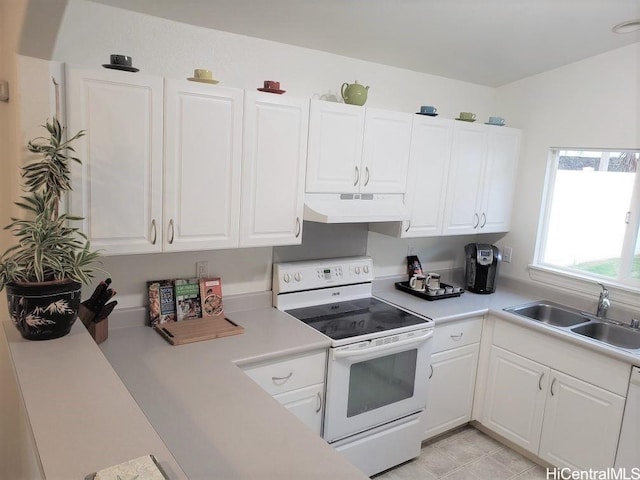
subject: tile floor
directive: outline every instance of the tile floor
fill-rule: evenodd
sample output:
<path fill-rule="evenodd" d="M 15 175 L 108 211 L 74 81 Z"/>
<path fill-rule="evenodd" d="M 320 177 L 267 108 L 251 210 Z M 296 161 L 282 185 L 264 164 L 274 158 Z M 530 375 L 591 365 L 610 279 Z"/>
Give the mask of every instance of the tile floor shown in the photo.
<path fill-rule="evenodd" d="M 534 463 L 471 426 L 466 426 L 447 436 L 438 438 L 431 442 L 424 444 L 420 456 L 411 461 L 372 477 L 376 480 L 514 480 L 546 480 L 546 469 Z"/>

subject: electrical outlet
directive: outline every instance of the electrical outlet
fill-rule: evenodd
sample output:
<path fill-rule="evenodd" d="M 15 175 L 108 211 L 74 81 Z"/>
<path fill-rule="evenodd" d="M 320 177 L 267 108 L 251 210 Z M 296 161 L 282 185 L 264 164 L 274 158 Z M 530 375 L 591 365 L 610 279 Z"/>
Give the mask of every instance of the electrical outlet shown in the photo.
<path fill-rule="evenodd" d="M 199 278 L 205 278 L 209 276 L 209 274 L 208 261 L 198 261 L 200 262 L 196 262 L 196 276 Z"/>
<path fill-rule="evenodd" d="M 506 263 L 511 263 L 513 250 L 512 247 L 504 247 L 502 254 L 502 261 Z"/>
<path fill-rule="evenodd" d="M 407 256 L 409 256 L 414 255 L 414 251 L 415 249 L 414 245 L 409 244 L 407 247 Z"/>

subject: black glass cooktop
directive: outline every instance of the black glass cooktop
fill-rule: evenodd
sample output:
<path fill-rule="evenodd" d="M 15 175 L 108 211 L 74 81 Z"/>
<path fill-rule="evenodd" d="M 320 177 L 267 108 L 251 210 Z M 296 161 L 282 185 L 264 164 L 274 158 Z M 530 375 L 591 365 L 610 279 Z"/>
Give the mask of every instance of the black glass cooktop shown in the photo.
<path fill-rule="evenodd" d="M 410 326 L 418 325 L 429 321 L 374 298 L 365 298 L 355 300 L 287 310 L 286 312 L 333 339 L 338 340 Z"/>

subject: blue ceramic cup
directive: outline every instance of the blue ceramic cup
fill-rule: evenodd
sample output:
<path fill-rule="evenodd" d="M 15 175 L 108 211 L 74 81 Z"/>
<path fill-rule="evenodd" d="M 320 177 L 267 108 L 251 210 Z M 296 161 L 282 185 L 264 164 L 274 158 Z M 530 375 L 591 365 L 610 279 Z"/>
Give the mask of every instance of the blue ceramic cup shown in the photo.
<path fill-rule="evenodd" d="M 489 119 L 489 123 L 495 125 L 504 125 L 505 123 L 505 119 L 501 117 L 495 116 L 490 116 Z"/>
<path fill-rule="evenodd" d="M 423 114 L 434 114 L 437 112 L 437 108 L 433 106 L 421 106 L 420 109 L 420 113 Z"/>

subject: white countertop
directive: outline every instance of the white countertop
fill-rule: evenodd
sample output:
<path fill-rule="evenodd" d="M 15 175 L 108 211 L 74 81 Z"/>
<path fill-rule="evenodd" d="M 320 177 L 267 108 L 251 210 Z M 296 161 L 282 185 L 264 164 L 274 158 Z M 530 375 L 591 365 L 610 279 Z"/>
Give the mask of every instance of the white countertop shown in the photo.
<path fill-rule="evenodd" d="M 238 366 L 268 360 L 275 357 L 325 349 L 330 343 L 326 337 L 282 312 L 263 304 L 244 311 L 227 313 L 228 317 L 246 329 L 244 334 L 178 346 L 171 346 L 156 332 L 138 322 L 111 322 L 108 340 L 98 348 L 79 321 L 69 336 L 45 342 L 24 341 L 9 321 L 3 324 L 45 476 L 52 479 L 81 478 L 89 472 L 148 453 L 154 453 L 173 478 L 210 479 L 354 479 L 366 477 L 250 379 Z M 527 293 L 513 286 L 502 286 L 492 295 L 480 295 L 466 292 L 459 297 L 428 302 L 394 288 L 395 278 L 375 280 L 374 291 L 376 296 L 433 319 L 437 324 L 490 313 L 504 319 L 590 348 L 635 365 L 640 365 L 640 357 L 503 311 L 507 307 L 543 298 L 558 299 Z"/>

